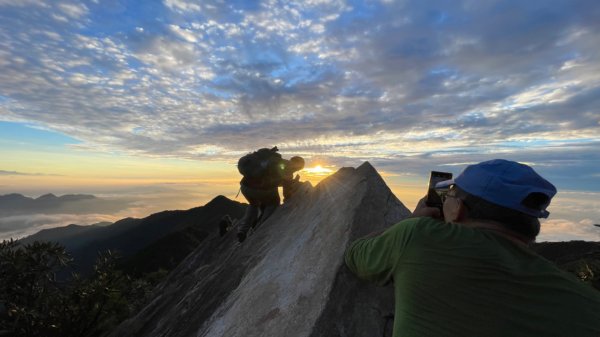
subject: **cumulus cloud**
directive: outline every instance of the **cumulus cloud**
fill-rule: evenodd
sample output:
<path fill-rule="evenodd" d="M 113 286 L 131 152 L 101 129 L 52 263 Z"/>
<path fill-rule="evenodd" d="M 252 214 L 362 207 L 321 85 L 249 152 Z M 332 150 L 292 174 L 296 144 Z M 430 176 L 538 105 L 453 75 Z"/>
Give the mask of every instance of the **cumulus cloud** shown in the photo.
<path fill-rule="evenodd" d="M 252 148 L 275 145 L 306 156 L 327 155 L 338 165 L 368 159 L 387 169 L 415 171 L 450 163 L 471 162 L 500 156 L 533 162 L 557 178 L 569 171 L 593 176 L 590 160 L 598 162 L 600 83 L 599 23 L 600 3 L 591 0 L 563 1 L 466 1 L 449 3 L 372 1 L 347 3 L 343 1 L 236 1 L 232 2 L 168 0 L 132 14 L 127 11 L 128 1 L 102 6 L 96 3 L 27 1 L 32 6 L 21 6 L 22 2 L 3 0 L 0 18 L 0 119 L 35 122 L 83 141 L 76 147 L 127 151 L 137 154 L 230 160 Z"/>

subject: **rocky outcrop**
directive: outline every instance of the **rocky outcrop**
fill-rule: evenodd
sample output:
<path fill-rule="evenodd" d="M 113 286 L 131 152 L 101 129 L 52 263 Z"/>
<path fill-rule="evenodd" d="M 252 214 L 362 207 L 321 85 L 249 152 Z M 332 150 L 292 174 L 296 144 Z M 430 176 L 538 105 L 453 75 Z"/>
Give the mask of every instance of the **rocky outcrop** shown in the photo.
<path fill-rule="evenodd" d="M 120 325 L 110 336 L 300 336 L 391 336 L 393 308 L 393 289 L 389 287 L 378 287 L 359 281 L 344 266 L 343 255 L 349 243 L 359 237 L 385 228 L 408 216 L 409 212 L 393 194 L 373 167 L 368 162 L 357 168 L 344 168 L 314 187 L 306 182 L 291 201 L 283 205 L 242 244 L 236 242 L 235 233 L 231 232 L 224 237 L 201 245 L 182 262 L 156 290 L 154 299 L 138 314 Z"/>

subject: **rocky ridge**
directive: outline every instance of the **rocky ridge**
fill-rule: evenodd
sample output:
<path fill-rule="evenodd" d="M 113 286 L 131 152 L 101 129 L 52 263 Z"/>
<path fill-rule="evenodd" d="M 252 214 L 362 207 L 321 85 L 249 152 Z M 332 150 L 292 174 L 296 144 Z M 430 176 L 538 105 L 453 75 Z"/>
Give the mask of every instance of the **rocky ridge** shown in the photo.
<path fill-rule="evenodd" d="M 291 201 L 283 205 L 241 245 L 236 242 L 235 233 L 231 232 L 222 238 L 200 246 L 185 259 L 155 291 L 155 297 L 140 313 L 121 324 L 110 336 L 355 336 L 391 336 L 391 318 L 393 314 L 393 291 L 391 287 L 377 287 L 360 281 L 350 275 L 343 262 L 344 251 L 350 242 L 371 232 L 382 230 L 408 216 L 410 212 L 393 194 L 373 167 L 367 162 L 357 168 L 344 168 L 314 187 L 306 182 Z"/>

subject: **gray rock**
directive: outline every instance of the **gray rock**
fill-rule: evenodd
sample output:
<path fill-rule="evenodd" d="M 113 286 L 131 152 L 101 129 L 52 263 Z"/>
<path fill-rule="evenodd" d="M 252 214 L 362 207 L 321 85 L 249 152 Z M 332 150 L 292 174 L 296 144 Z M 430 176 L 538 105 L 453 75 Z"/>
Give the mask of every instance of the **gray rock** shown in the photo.
<path fill-rule="evenodd" d="M 240 246 L 235 240 L 235 233 L 229 232 L 217 245 L 202 245 L 187 257 L 156 290 L 154 300 L 134 317 L 122 323 L 110 336 L 245 336 L 341 336 L 390 336 L 393 323 L 393 287 L 377 287 L 357 280 L 345 266 L 343 257 L 346 247 L 355 239 L 374 231 L 380 231 L 408 216 L 410 212 L 391 192 L 374 168 L 368 162 L 357 168 L 343 168 L 314 187 L 306 182 L 291 201 L 283 205 Z"/>

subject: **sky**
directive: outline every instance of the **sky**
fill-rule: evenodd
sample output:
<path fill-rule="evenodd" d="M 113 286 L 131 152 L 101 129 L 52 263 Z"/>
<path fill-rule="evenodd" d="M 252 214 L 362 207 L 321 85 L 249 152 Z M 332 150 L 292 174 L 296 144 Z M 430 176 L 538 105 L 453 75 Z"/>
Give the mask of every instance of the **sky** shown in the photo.
<path fill-rule="evenodd" d="M 158 210 L 188 208 L 204 204 L 219 193 L 235 199 L 240 178 L 235 166 L 238 158 L 251 150 L 277 145 L 285 156 L 302 155 L 311 169 L 319 165 L 332 171 L 369 161 L 382 175 L 396 196 L 411 209 L 424 193 L 430 169 L 458 173 L 468 164 L 500 157 L 526 163 L 556 185 L 559 191 L 550 208 L 550 218 L 544 221 L 540 240 L 600 239 L 600 192 L 600 2 L 595 0 L 413 1 L 344 1 L 340 0 L 268 1 L 176 0 L 152 1 L 100 0 L 82 1 L 0 0 L 0 194 L 19 193 L 34 197 L 47 193 L 89 193 L 108 198 L 128 197 L 137 206 L 116 214 L 90 214 L 81 222 L 147 215 Z M 14 235 L 78 220 L 67 214 L 64 219 L 39 221 Z M 301 175 L 316 184 L 322 176 L 304 170 Z"/>

